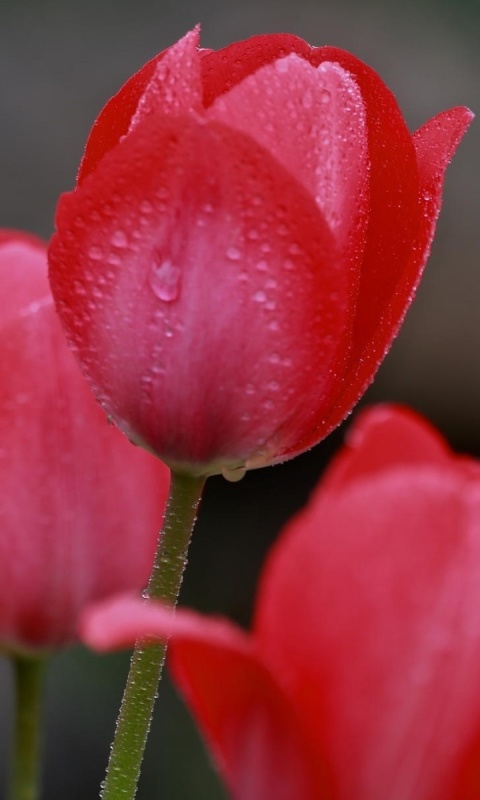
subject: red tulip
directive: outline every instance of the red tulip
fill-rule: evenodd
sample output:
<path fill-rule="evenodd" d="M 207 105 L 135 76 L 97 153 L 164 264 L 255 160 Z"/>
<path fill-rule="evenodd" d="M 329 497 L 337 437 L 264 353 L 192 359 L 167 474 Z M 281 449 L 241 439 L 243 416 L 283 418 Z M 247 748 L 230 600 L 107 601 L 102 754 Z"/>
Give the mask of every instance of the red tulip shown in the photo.
<path fill-rule="evenodd" d="M 147 581 L 169 481 L 168 469 L 143 451 L 135 451 L 107 421 L 91 395 L 65 342 L 48 286 L 46 246 L 32 236 L 4 230 L 0 234 L 1 307 L 0 342 L 0 560 L 0 646 L 15 649 L 49 648 L 67 644 L 74 640 L 78 615 L 87 603 L 124 590 L 140 589 Z"/>
<path fill-rule="evenodd" d="M 199 50 L 197 29 L 145 65 L 106 105 L 91 130 L 75 191 L 61 198 L 50 252 L 51 284 L 63 325 L 93 390 L 114 421 L 133 441 L 146 447 L 176 469 L 201 474 L 282 462 L 317 443 L 344 418 L 367 387 L 399 328 L 426 262 L 440 206 L 444 171 L 472 116 L 465 107 L 439 114 L 411 137 L 395 100 L 375 72 L 348 53 L 331 47 L 313 48 L 291 35 L 258 36 L 216 52 Z"/>
<path fill-rule="evenodd" d="M 176 681 L 199 721 L 219 767 L 235 800 L 320 800 L 477 800 L 480 795 L 480 463 L 453 455 L 435 431 L 408 412 L 386 406 L 365 413 L 353 427 L 348 444 L 305 509 L 284 531 L 263 572 L 252 634 L 244 633 L 230 623 L 180 611 L 175 615 L 153 603 L 119 599 L 84 617 L 83 634 L 93 647 L 108 649 L 131 642 L 137 636 L 172 636 L 172 669 Z"/>

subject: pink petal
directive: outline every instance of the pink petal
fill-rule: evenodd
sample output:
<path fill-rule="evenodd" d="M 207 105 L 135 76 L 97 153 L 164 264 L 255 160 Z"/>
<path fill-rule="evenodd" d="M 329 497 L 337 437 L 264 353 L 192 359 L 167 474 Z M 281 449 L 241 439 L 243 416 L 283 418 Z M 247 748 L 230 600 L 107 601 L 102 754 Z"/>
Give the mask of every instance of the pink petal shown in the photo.
<path fill-rule="evenodd" d="M 287 169 L 314 198 L 345 253 L 347 266 L 352 272 L 352 286 L 357 282 L 356 268 L 362 255 L 368 196 L 368 169 L 366 127 L 363 102 L 358 88 L 348 73 L 335 64 L 325 63 L 316 68 L 296 55 L 292 54 L 258 70 L 215 101 L 208 111 L 208 118 L 218 120 L 251 136 Z"/>
<path fill-rule="evenodd" d="M 213 51 L 202 58 L 202 76 L 204 87 L 204 103 L 206 107 L 210 106 L 215 99 L 231 89 L 260 68 L 292 53 L 308 58 L 312 50 L 306 42 L 298 37 L 290 34 L 271 34 L 269 35 L 258 35 L 242 41 L 233 43 L 218 51 Z"/>
<path fill-rule="evenodd" d="M 480 586 L 477 573 L 480 556 L 480 477 L 469 477 L 453 458 L 451 463 L 394 467 L 369 479 L 352 481 L 340 492 L 319 491 L 308 509 L 294 521 L 276 548 L 264 574 L 258 602 L 256 638 L 264 658 L 291 692 L 298 710 L 316 742 L 317 752 L 325 753 L 336 777 L 336 800 L 433 800 L 456 800 L 458 780 L 466 787 L 479 758 L 480 684 L 477 671 L 480 660 Z"/>
<path fill-rule="evenodd" d="M 0 273 L 2 286 L 0 316 L 0 508 L 0 563 L 3 569 L 0 584 L 0 642 L 4 645 L 38 648 L 64 645 L 73 641 L 77 615 L 85 603 L 113 592 L 143 587 L 148 577 L 169 482 L 168 470 L 145 453 L 134 450 L 112 426 L 94 400 L 65 341 L 49 292 L 45 244 L 31 237 L 11 230 L 0 232 Z"/>
<path fill-rule="evenodd" d="M 227 621 L 203 617 L 192 612 L 178 610 L 175 614 L 153 602 L 145 603 L 135 600 L 122 598 L 99 605 L 85 613 L 80 634 L 87 644 L 102 651 L 133 643 L 138 638 L 171 638 L 172 667 L 175 680 L 195 715 L 229 789 L 236 800 L 292 800 L 316 800 L 329 798 L 321 757 L 313 758 L 299 731 L 297 721 L 287 699 L 269 671 L 258 658 L 249 637 Z"/>
<path fill-rule="evenodd" d="M 145 443 L 170 464 L 206 465 L 221 458 L 240 463 L 252 455 L 264 460 L 297 438 L 330 391 L 335 377 L 331 368 L 347 345 L 350 276 L 343 268 L 331 236 L 312 198 L 253 140 L 218 123 L 150 116 L 107 156 L 82 188 L 61 199 L 57 220 L 59 231 L 50 248 L 52 284 L 65 326 L 93 386 L 107 410 L 134 441 Z"/>
<path fill-rule="evenodd" d="M 385 404 L 372 407 L 358 414 L 349 429 L 344 447 L 334 459 L 322 481 L 323 490 L 327 489 L 342 488 L 351 481 L 383 471 L 387 468 L 403 465 L 440 465 L 448 463 L 453 457 L 451 450 L 435 428 L 424 419 L 406 407 Z"/>
<path fill-rule="evenodd" d="M 373 70 L 350 54 L 333 47 L 312 48 L 309 60 L 315 65 L 333 61 L 350 74 L 360 89 L 366 111 L 370 168 L 370 196 L 368 229 L 361 269 L 361 277 L 352 337 L 352 345 L 347 359 L 337 366 L 338 378 L 335 395 L 330 399 L 330 410 L 318 417 L 314 428 L 305 438 L 301 449 L 311 446 L 340 422 L 357 401 L 372 379 L 394 335 L 392 329 L 387 329 L 383 321 L 393 294 L 407 267 L 416 239 L 419 221 L 418 182 L 414 148 L 400 110 L 393 95 Z M 409 294 L 402 294 L 403 312 L 409 303 Z M 400 324 L 398 319 L 395 332 Z"/>
<path fill-rule="evenodd" d="M 131 119 L 130 130 L 134 129 L 136 125 L 150 115 L 159 112 L 166 115 L 177 115 L 202 110 L 202 88 L 200 70 L 200 60 L 198 55 L 199 31 L 198 27 L 186 35 L 166 51 L 162 59 L 157 61 L 154 71 L 147 84 L 138 102 L 136 110 Z"/>

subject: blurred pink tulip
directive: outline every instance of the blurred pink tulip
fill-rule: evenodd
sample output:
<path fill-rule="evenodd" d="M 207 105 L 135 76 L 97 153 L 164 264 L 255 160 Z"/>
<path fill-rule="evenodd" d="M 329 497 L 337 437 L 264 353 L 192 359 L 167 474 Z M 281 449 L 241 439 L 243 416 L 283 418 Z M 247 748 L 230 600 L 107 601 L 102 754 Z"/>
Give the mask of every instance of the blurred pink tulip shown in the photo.
<path fill-rule="evenodd" d="M 0 231 L 0 243 L 0 469 L 0 646 L 20 650 L 60 647 L 74 641 L 78 615 L 88 603 L 123 590 L 142 589 L 148 578 L 169 484 L 169 472 L 165 466 L 141 450 L 135 450 L 107 420 L 95 402 L 66 343 L 54 307 L 48 283 L 46 246 L 34 237 L 14 231 Z"/>
<path fill-rule="evenodd" d="M 289 524 L 275 547 L 262 574 L 252 634 L 245 633 L 229 622 L 179 610 L 175 615 L 154 604 L 124 598 L 104 605 L 84 616 L 82 634 L 93 647 L 108 649 L 132 643 L 136 636 L 172 636 L 171 666 L 175 680 L 194 713 L 233 798 L 243 800 L 479 800 L 480 781 L 480 464 L 454 455 L 430 425 L 405 410 L 386 406 L 365 412 L 352 427 L 346 447 L 326 475 L 307 508 Z"/>

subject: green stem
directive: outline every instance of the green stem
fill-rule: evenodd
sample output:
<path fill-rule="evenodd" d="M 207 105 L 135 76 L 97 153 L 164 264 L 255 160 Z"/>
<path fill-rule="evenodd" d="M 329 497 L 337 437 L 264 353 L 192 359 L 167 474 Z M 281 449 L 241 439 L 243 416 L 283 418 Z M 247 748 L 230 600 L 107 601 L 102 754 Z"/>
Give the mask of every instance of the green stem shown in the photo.
<path fill-rule="evenodd" d="M 15 727 L 11 773 L 8 795 L 8 800 L 37 800 L 40 793 L 40 728 L 41 706 L 45 660 L 40 658 L 16 656 L 12 658 L 15 677 Z"/>
<path fill-rule="evenodd" d="M 106 777 L 101 795 L 104 800 L 134 800 L 144 751 L 152 717 L 153 708 L 166 651 L 166 643 L 156 644 L 138 642 L 133 653 L 129 674 L 121 706 Z M 205 479 L 172 473 L 169 499 L 147 592 L 148 597 L 174 606 L 177 601 L 186 561 L 188 548 Z"/>

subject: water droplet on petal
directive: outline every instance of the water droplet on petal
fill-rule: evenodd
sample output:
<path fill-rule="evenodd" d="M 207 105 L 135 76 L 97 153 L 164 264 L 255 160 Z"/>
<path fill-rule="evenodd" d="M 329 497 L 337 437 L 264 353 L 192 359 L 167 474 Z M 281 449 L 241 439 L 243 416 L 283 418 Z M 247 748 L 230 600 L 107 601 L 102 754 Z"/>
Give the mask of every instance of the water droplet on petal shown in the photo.
<path fill-rule="evenodd" d="M 103 252 L 101 248 L 97 246 L 93 246 L 89 248 L 88 253 L 89 258 L 93 260 L 101 260 L 103 257 Z"/>
<path fill-rule="evenodd" d="M 226 255 L 228 259 L 236 261 L 241 259 L 241 253 L 239 249 L 235 247 L 232 246 L 227 249 Z"/>
<path fill-rule="evenodd" d="M 117 230 L 112 234 L 111 241 L 111 245 L 121 248 L 125 248 L 128 244 L 128 240 L 125 232 L 121 230 Z"/>
<path fill-rule="evenodd" d="M 283 73 L 287 72 L 289 68 L 289 60 L 285 58 L 284 59 L 280 59 L 275 62 L 275 66 L 278 72 Z"/>
<path fill-rule="evenodd" d="M 258 303 L 264 303 L 267 298 L 266 297 L 266 293 L 260 290 L 253 295 L 253 300 Z"/>
<path fill-rule="evenodd" d="M 181 271 L 179 267 L 173 264 L 171 260 L 166 259 L 159 264 L 154 264 L 150 272 L 149 281 L 152 290 L 157 297 L 166 302 L 171 302 L 177 299 L 179 294 L 180 286 Z"/>
<path fill-rule="evenodd" d="M 222 474 L 225 479 L 231 482 L 237 482 L 243 478 L 246 473 L 246 468 L 242 467 L 231 468 L 227 467 L 222 467 Z"/>
<path fill-rule="evenodd" d="M 322 89 L 321 94 L 320 92 L 321 103 L 326 104 L 330 103 L 331 97 L 331 92 L 326 89 Z"/>

